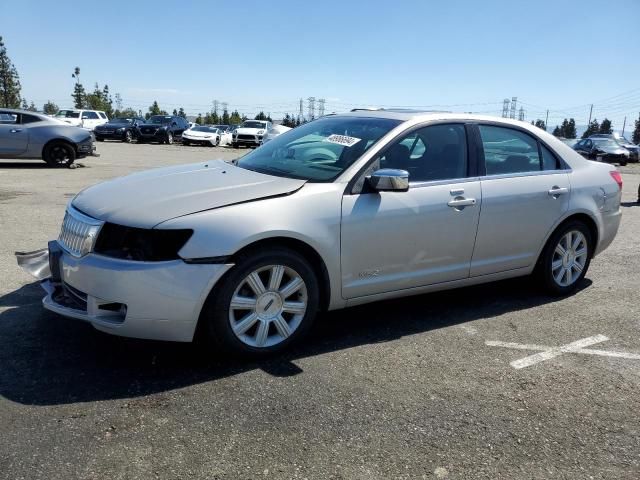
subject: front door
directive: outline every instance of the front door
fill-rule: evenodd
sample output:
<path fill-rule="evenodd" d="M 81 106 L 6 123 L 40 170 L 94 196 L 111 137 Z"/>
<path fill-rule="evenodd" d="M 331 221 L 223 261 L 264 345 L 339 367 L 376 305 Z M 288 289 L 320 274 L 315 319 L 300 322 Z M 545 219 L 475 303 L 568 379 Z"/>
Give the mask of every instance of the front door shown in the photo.
<path fill-rule="evenodd" d="M 481 192 L 479 178 L 468 178 L 468 160 L 465 127 L 460 124 L 445 124 L 418 128 L 392 144 L 374 162 L 375 168 L 394 168 L 409 171 L 410 189 L 406 192 L 369 192 L 365 190 L 344 196 L 342 210 L 341 245 L 342 293 L 345 299 L 418 287 L 448 281 L 468 278 L 481 204 Z"/>
<path fill-rule="evenodd" d="M 11 158 L 19 155 L 23 153 L 27 150 L 29 138 L 29 133 L 27 128 L 19 123 L 19 116 L 15 114 L 6 114 L 1 117 L 6 120 L 0 122 L 0 156 L 7 158 Z"/>

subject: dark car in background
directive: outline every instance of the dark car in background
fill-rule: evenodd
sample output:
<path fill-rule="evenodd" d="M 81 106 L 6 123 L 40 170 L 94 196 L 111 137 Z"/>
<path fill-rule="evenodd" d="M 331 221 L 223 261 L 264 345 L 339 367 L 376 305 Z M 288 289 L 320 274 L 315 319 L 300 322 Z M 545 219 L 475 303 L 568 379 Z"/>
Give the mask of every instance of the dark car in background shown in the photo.
<path fill-rule="evenodd" d="M 629 162 L 638 162 L 640 159 L 640 146 L 634 144 L 627 139 L 623 136 L 616 134 L 595 134 L 588 137 L 592 139 L 603 138 L 612 139 L 622 147 L 629 151 Z"/>
<path fill-rule="evenodd" d="M 189 128 L 189 124 L 186 119 L 179 116 L 169 115 L 153 115 L 143 124 L 139 126 L 136 131 L 138 143 L 155 142 L 171 144 L 176 140 L 180 140 L 183 132 Z"/>
<path fill-rule="evenodd" d="M 618 163 L 623 166 L 627 164 L 630 155 L 628 150 L 619 145 L 615 140 L 608 138 L 588 138 L 582 140 L 575 144 L 573 148 L 579 153 L 586 158 L 593 160 L 610 163 Z"/>
<path fill-rule="evenodd" d="M 140 117 L 118 117 L 112 119 L 105 124 L 95 127 L 94 132 L 97 141 L 103 141 L 106 139 L 111 139 L 118 140 L 129 143 L 137 137 L 137 127 L 145 123 L 144 119 Z"/>

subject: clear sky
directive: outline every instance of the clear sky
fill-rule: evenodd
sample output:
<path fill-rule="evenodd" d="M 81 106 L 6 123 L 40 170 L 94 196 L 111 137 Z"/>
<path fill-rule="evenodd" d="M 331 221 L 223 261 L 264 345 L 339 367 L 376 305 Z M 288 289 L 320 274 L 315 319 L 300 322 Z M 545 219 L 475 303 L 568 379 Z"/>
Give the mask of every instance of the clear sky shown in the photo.
<path fill-rule="evenodd" d="M 517 96 L 528 120 L 543 118 L 548 107 L 552 126 L 565 116 L 574 115 L 578 124 L 586 124 L 590 105 L 594 103 L 594 118 L 610 117 L 619 129 L 624 115 L 637 119 L 640 108 L 640 0 L 551 0 L 341 1 L 328 0 L 319 2 L 281 0 L 173 1 L 112 0 L 89 2 L 58 0 L 0 0 L 0 32 L 22 79 L 23 95 L 40 107 L 49 98 L 62 107 L 71 106 L 72 70 L 79 65 L 84 88 L 108 83 L 112 93 L 119 92 L 127 105 L 145 111 L 155 98 L 167 111 L 183 106 L 189 115 L 208 111 L 214 98 L 250 115 L 260 108 L 278 118 L 285 112 L 297 112 L 299 98 L 326 98 L 326 111 L 343 111 L 354 106 L 404 106 L 501 114 L 503 98 Z"/>

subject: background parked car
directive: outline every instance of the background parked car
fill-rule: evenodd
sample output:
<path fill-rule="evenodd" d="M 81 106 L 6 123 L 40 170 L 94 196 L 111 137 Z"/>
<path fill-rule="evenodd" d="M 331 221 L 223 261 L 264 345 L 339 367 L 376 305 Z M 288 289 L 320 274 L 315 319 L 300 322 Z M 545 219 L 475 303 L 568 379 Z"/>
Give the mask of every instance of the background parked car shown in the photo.
<path fill-rule="evenodd" d="M 619 145 L 615 140 L 607 138 L 588 138 L 580 141 L 572 148 L 588 159 L 612 163 L 618 163 L 622 166 L 626 165 L 629 158 L 629 151 Z"/>
<path fill-rule="evenodd" d="M 60 110 L 55 116 L 55 118 L 71 125 L 81 127 L 88 130 L 92 130 L 99 125 L 106 123 L 109 121 L 108 117 L 104 111 L 78 109 Z"/>
<path fill-rule="evenodd" d="M 136 138 L 137 132 L 137 127 L 145 123 L 144 118 L 139 117 L 131 118 L 120 117 L 112 119 L 108 122 L 95 128 L 94 133 L 97 141 L 103 141 L 106 139 L 114 139 L 129 143 Z"/>
<path fill-rule="evenodd" d="M 232 132 L 237 127 L 230 125 L 211 125 L 219 130 L 221 137 L 220 144 L 221 146 L 232 145 Z"/>
<path fill-rule="evenodd" d="M 137 137 L 138 143 L 151 142 L 155 141 L 161 143 L 171 144 L 176 140 L 180 140 L 184 131 L 189 128 L 189 123 L 183 118 L 179 116 L 167 115 L 153 115 L 146 122 L 137 128 Z"/>
<path fill-rule="evenodd" d="M 72 126 L 43 114 L 28 111 L 8 109 L 0 109 L 0 158 L 21 159 L 42 159 L 52 166 L 69 166 L 77 159 L 93 154 L 95 149 L 92 134 L 81 128 Z"/>
<path fill-rule="evenodd" d="M 268 133 L 272 126 L 271 122 L 259 120 L 245 120 L 232 134 L 232 146 L 236 148 L 241 145 L 252 147 L 256 147 L 262 144 L 264 136 Z"/>
<path fill-rule="evenodd" d="M 623 136 L 615 134 L 595 134 L 588 137 L 592 139 L 599 138 L 605 138 L 612 139 L 622 147 L 629 151 L 629 161 L 634 162 L 638 162 L 640 155 L 640 147 L 634 144 L 627 139 Z"/>
<path fill-rule="evenodd" d="M 271 129 L 268 132 L 263 139 L 263 143 L 265 143 L 290 130 L 292 129 L 283 125 L 273 125 Z"/>
<path fill-rule="evenodd" d="M 220 145 L 221 139 L 221 134 L 218 129 L 210 126 L 195 126 L 183 132 L 182 137 L 182 141 L 183 145 L 204 145 L 212 147 Z"/>

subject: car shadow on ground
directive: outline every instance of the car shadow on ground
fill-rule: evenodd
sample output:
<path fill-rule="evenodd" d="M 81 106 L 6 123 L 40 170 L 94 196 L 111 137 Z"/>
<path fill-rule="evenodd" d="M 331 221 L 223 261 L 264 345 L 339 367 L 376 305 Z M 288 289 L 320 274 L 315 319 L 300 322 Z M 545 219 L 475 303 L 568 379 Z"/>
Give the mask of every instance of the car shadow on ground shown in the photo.
<path fill-rule="evenodd" d="M 31 161 L 0 161 L 0 170 L 3 169 L 45 169 L 52 168 L 48 164 L 41 160 L 35 160 Z"/>
<path fill-rule="evenodd" d="M 633 207 L 640 206 L 640 202 L 621 202 L 620 206 L 621 205 L 623 207 Z"/>
<path fill-rule="evenodd" d="M 278 357 L 260 361 L 233 360 L 224 358 L 196 344 L 148 341 L 122 338 L 100 333 L 87 324 L 50 313 L 41 307 L 43 293 L 37 283 L 28 284 L 15 291 L 0 297 L 0 340 L 0 395 L 14 402 L 31 405 L 50 405 L 136 397 L 215 380 L 258 368 L 274 376 L 283 377 L 304 373 L 293 361 L 366 344 L 392 341 L 401 337 L 526 309 L 553 302 L 558 298 L 540 294 L 525 278 L 490 284 L 388 301 L 322 314 L 305 341 Z M 592 282 L 585 279 L 580 288 L 587 288 Z"/>

